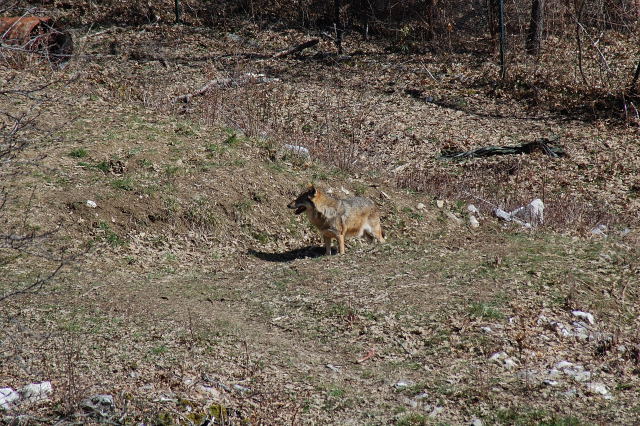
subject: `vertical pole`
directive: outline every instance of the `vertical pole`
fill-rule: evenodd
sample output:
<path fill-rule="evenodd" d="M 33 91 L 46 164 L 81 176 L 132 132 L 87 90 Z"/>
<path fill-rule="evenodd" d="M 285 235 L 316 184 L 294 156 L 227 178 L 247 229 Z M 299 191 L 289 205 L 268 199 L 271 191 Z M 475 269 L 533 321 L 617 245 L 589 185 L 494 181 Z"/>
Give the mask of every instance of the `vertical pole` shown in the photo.
<path fill-rule="evenodd" d="M 504 79 L 506 75 L 505 52 L 506 47 L 505 44 L 505 35 L 504 12 L 504 0 L 499 0 L 499 16 L 500 38 L 500 58 L 501 74 L 501 78 Z"/>

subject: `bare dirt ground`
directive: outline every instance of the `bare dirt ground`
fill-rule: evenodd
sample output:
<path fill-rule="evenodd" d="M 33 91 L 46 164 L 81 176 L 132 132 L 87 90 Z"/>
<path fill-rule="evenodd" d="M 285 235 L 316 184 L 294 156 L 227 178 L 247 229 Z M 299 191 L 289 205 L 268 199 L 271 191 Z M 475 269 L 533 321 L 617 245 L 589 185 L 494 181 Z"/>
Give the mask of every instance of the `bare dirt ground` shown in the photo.
<path fill-rule="evenodd" d="M 1 302 L 0 385 L 17 389 L 29 383 L 51 380 L 54 389 L 49 401 L 22 405 L 3 413 L 5 423 L 82 422 L 201 424 L 208 420 L 238 424 L 463 424 L 479 418 L 486 424 L 634 424 L 640 417 L 640 328 L 638 276 L 638 129 L 599 117 L 591 119 L 537 108 L 474 82 L 471 73 L 497 73 L 490 59 L 467 71 L 462 57 L 406 56 L 388 53 L 374 42 L 351 46 L 354 55 L 337 58 L 326 40 L 303 58 L 272 59 L 265 56 L 307 37 L 299 32 L 229 32 L 150 24 L 139 28 L 110 27 L 74 33 L 80 56 L 60 72 L 33 63 L 23 69 L 0 69 L 0 80 L 29 86 L 53 77 L 56 102 L 44 108 L 41 120 L 52 133 L 36 133 L 22 173 L 8 178 L 13 203 L 7 211 L 18 216 L 30 205 L 26 221 L 32 229 L 61 228 L 47 244 L 89 250 L 40 291 Z M 345 256 L 321 256 L 319 238 L 304 218 L 287 212 L 286 203 L 311 180 L 342 195 L 342 189 L 374 199 L 381 207 L 388 243 L 352 242 Z M 538 154 L 449 163 L 436 159 L 442 150 L 508 145 L 556 135 L 570 157 L 557 160 Z M 546 200 L 548 224 L 536 231 L 502 225 L 488 214 L 493 204 L 511 209 L 538 196 Z M 3 293 L 20 286 L 49 265 L 29 257 L 2 253 Z M 214 78 L 247 79 L 247 73 L 264 74 L 270 81 L 251 75 L 246 83 L 219 86 L 185 104 L 173 102 L 176 96 L 192 93 Z M 113 395 L 114 405 L 102 413 L 86 408 L 82 401 L 98 394 Z M 466 204 L 473 201 L 486 214 L 477 230 L 466 225 Z M 309 147 L 312 158 L 298 158 L 282 148 L 285 143 Z M 607 238 L 590 234 L 591 227 L 607 223 Z M 575 316 L 574 310 L 592 313 L 594 322 Z"/>

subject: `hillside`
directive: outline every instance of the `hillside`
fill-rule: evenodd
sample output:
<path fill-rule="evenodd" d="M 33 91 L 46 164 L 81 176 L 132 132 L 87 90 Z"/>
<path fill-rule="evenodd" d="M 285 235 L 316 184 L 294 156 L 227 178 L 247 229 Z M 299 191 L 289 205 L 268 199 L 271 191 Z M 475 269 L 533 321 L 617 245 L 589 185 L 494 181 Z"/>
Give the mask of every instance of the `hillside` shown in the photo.
<path fill-rule="evenodd" d="M 25 250 L 1 249 L 2 294 L 16 290 L 55 268 L 59 249 L 78 256 L 35 293 L 17 295 L 1 301 L 0 386 L 18 389 L 30 383 L 52 382 L 51 398 L 0 413 L 6 423 L 107 422 L 117 423 L 204 424 L 206 420 L 234 424 L 471 424 L 632 424 L 640 415 L 638 164 L 637 128 L 611 119 L 585 119 L 529 106 L 493 87 L 467 84 L 475 73 L 496 74 L 491 60 L 468 68 L 471 57 L 406 56 L 388 52 L 374 41 L 351 46 L 352 56 L 337 57 L 326 39 L 301 57 L 274 58 L 270 55 L 311 36 L 294 30 L 224 31 L 159 23 L 133 27 L 75 28 L 77 57 L 61 70 L 28 59 L 18 67 L 0 67 L 2 87 L 40 87 L 47 100 L 36 104 L 38 128 L 23 130 L 31 142 L 20 156 L 19 172 L 3 176 L 9 197 L 0 217 L 6 230 L 57 231 Z M 310 181 L 336 193 L 368 196 L 380 206 L 388 242 L 379 245 L 353 240 L 344 256 L 323 256 L 317 231 L 285 207 Z M 450 162 L 437 158 L 443 149 L 466 150 L 492 145 L 515 145 L 542 137 L 556 137 L 569 156 L 555 160 L 541 153 Z M 510 210 L 539 197 L 545 200 L 546 225 L 534 230 L 500 222 L 490 214 L 495 205 Z M 473 202 L 483 214 L 478 229 L 467 225 L 467 205 Z M 217 78 L 220 83 L 186 103 L 175 100 Z M 11 97 L 4 110 L 23 111 L 31 105 L 27 97 Z M 87 398 L 111 394 L 114 405 L 90 409 Z M 285 144 L 308 147 L 311 157 L 297 156 Z M 596 225 L 607 225 L 605 236 L 590 232 Z"/>

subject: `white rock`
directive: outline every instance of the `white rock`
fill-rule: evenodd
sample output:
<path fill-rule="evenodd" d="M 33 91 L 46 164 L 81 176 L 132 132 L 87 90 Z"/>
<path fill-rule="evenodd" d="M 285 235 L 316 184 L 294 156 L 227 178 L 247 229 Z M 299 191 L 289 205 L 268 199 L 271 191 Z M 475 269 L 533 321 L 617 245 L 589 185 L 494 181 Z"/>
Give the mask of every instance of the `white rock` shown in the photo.
<path fill-rule="evenodd" d="M 49 396 L 52 392 L 52 387 L 51 382 L 45 380 L 45 382 L 29 384 L 20 389 L 19 392 L 23 400 L 30 402 L 35 402 L 48 399 Z"/>
<path fill-rule="evenodd" d="M 287 144 L 283 145 L 284 149 L 289 151 L 296 155 L 303 157 L 310 157 L 310 153 L 309 149 L 303 146 Z"/>
<path fill-rule="evenodd" d="M 590 332 L 586 323 L 579 321 L 580 322 L 576 322 L 572 323 L 574 329 L 571 333 L 573 337 L 574 336 L 581 340 L 587 340 L 590 336 Z"/>
<path fill-rule="evenodd" d="M 469 204 L 467 207 L 467 211 L 471 214 L 474 215 L 481 216 L 480 212 L 473 204 Z"/>
<path fill-rule="evenodd" d="M 541 373 L 537 370 L 521 370 L 516 373 L 516 376 L 522 380 L 528 382 L 533 383 L 537 383 L 541 381 L 540 374 Z"/>
<path fill-rule="evenodd" d="M 507 358 L 509 356 L 503 351 L 495 353 L 489 357 L 489 360 L 496 361 L 500 361 L 503 359 Z"/>
<path fill-rule="evenodd" d="M 598 235 L 606 237 L 607 236 L 606 233 L 608 229 L 606 225 L 602 224 L 599 224 L 590 231 L 592 235 Z"/>
<path fill-rule="evenodd" d="M 544 379 L 543 384 L 544 384 L 548 386 L 554 387 L 558 386 L 558 381 L 549 379 L 545 380 Z"/>
<path fill-rule="evenodd" d="M 8 388 L 0 388 L 0 409 L 4 410 L 8 410 L 11 408 L 11 404 L 19 400 L 20 398 L 20 394 L 11 388 L 7 387 Z"/>
<path fill-rule="evenodd" d="M 591 383 L 587 384 L 587 390 L 592 393 L 595 394 L 606 395 L 610 392 L 609 391 L 605 385 L 601 383 Z"/>
<path fill-rule="evenodd" d="M 250 391 L 250 389 L 241 385 L 237 384 L 234 384 L 233 387 L 236 390 L 240 392 L 246 392 Z"/>
<path fill-rule="evenodd" d="M 482 426 L 484 425 L 481 419 L 475 418 L 471 420 L 470 426 Z"/>
<path fill-rule="evenodd" d="M 510 219 L 502 218 L 505 220 L 513 220 L 520 223 L 524 226 L 528 228 L 542 224 L 544 221 L 544 204 L 542 200 L 537 198 L 526 206 L 522 206 L 515 209 L 509 213 L 505 212 L 503 213 L 507 213 Z"/>
<path fill-rule="evenodd" d="M 562 369 L 574 366 L 574 364 L 568 361 L 561 361 L 557 363 L 556 362 L 555 368 L 560 369 Z"/>
<path fill-rule="evenodd" d="M 86 200 L 86 206 L 87 206 L 91 208 L 96 208 L 97 206 L 96 202 L 95 202 L 91 200 Z"/>
<path fill-rule="evenodd" d="M 581 382 L 585 382 L 591 380 L 592 374 L 588 371 L 580 371 L 582 372 L 577 372 L 573 377 L 575 381 Z"/>
<path fill-rule="evenodd" d="M 346 195 L 349 195 L 350 193 L 350 191 L 349 191 L 343 187 L 341 187 L 341 191 Z"/>
<path fill-rule="evenodd" d="M 549 370 L 548 369 L 547 376 L 550 379 L 554 379 L 559 377 L 562 373 L 561 371 L 555 368 L 553 368 Z"/>
<path fill-rule="evenodd" d="M 508 369 L 512 369 L 516 367 L 517 367 L 517 362 L 511 358 L 508 358 L 504 360 L 504 366 Z"/>
<path fill-rule="evenodd" d="M 469 215 L 469 223 L 472 228 L 477 228 L 481 225 L 480 224 L 474 215 Z"/>
<path fill-rule="evenodd" d="M 444 206 L 444 201 L 442 200 L 437 200 L 436 202 L 436 206 L 439 208 L 443 208 Z"/>
<path fill-rule="evenodd" d="M 397 389 L 403 389 L 408 387 L 414 385 L 414 382 L 407 380 L 401 380 L 392 385 Z"/>
<path fill-rule="evenodd" d="M 425 204 L 424 204 L 420 202 L 421 203 L 418 203 L 416 207 L 418 210 L 422 210 L 426 208 Z"/>
<path fill-rule="evenodd" d="M 527 207 L 529 217 L 528 221 L 534 225 L 544 224 L 544 204 L 542 200 L 536 197 Z"/>
<path fill-rule="evenodd" d="M 590 313 L 585 312 L 577 310 L 576 311 L 572 311 L 572 314 L 577 317 L 587 320 L 592 326 L 595 323 L 593 315 Z"/>
<path fill-rule="evenodd" d="M 507 212 L 499 208 L 497 208 L 493 210 L 494 215 L 498 218 L 507 221 L 511 221 L 512 219 L 511 215 Z"/>
<path fill-rule="evenodd" d="M 493 331 L 490 327 L 486 326 L 482 327 L 481 326 L 481 330 L 485 333 L 492 333 Z"/>

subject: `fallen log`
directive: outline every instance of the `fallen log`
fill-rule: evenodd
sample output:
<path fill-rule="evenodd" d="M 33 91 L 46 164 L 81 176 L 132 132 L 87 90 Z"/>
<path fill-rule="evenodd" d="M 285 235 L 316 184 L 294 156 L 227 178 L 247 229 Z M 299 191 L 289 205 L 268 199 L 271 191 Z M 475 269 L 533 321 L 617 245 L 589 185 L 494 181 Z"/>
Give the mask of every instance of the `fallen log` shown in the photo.
<path fill-rule="evenodd" d="M 566 154 L 561 146 L 554 146 L 554 142 L 558 139 L 550 140 L 546 138 L 542 138 L 534 141 L 515 146 L 492 146 L 484 147 L 468 151 L 442 151 L 438 159 L 462 160 L 464 159 L 485 157 L 497 155 L 530 154 L 539 151 L 553 158 L 564 157 Z"/>
<path fill-rule="evenodd" d="M 276 53 L 271 57 L 276 58 L 282 58 L 301 51 L 308 48 L 312 47 L 319 43 L 319 39 L 315 38 L 317 39 L 312 39 L 300 44 L 285 50 Z"/>

